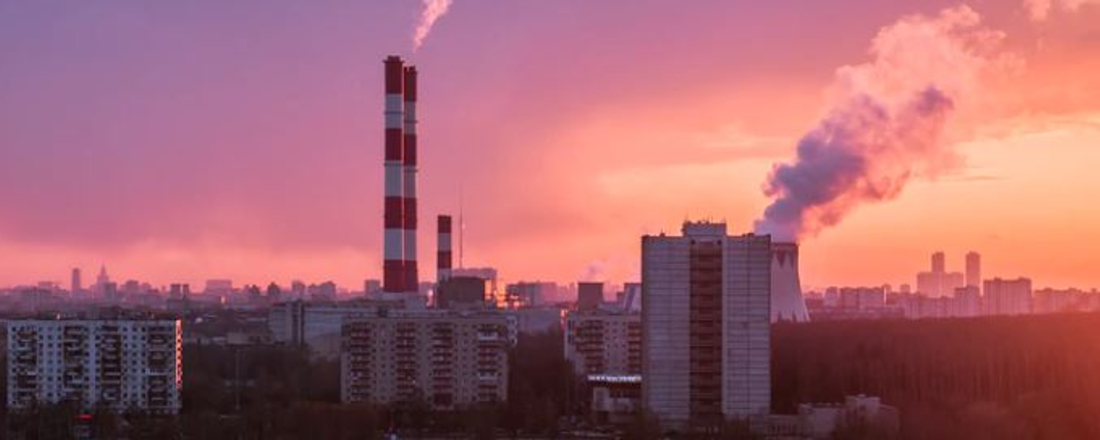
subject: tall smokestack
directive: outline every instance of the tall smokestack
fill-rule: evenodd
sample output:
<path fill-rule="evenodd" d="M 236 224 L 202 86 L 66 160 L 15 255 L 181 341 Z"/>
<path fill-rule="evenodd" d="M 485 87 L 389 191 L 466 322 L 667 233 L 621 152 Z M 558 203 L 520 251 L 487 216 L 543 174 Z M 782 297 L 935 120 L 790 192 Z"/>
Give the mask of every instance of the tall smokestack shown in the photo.
<path fill-rule="evenodd" d="M 808 322 L 809 317 L 802 294 L 800 286 L 798 256 L 798 244 L 791 242 L 772 242 L 772 249 L 771 287 L 772 291 L 771 302 L 771 322 L 783 321 Z"/>
<path fill-rule="evenodd" d="M 438 232 L 437 241 L 437 281 L 442 282 L 450 278 L 452 266 L 452 218 L 448 215 L 438 215 L 437 228 Z"/>
<path fill-rule="evenodd" d="M 413 66 L 404 67 L 403 77 L 404 81 L 404 128 L 403 169 L 404 186 L 403 193 L 403 227 L 404 231 L 403 246 L 404 262 L 403 266 L 405 291 L 417 291 L 419 283 L 417 261 L 417 200 L 416 189 L 417 157 L 416 112 L 417 90 L 417 69 Z"/>
<path fill-rule="evenodd" d="M 404 69 L 402 60 L 396 56 L 389 56 L 384 60 L 385 70 L 385 144 L 384 207 L 383 292 L 401 292 L 406 290 L 405 283 L 403 252 L 404 223 L 403 216 L 403 125 L 404 121 L 403 108 Z"/>

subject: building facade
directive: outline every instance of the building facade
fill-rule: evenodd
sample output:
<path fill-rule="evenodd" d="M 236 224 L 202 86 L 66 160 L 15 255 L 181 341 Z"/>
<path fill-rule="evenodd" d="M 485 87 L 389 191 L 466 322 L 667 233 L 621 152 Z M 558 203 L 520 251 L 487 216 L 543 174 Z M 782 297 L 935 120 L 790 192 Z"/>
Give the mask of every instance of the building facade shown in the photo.
<path fill-rule="evenodd" d="M 8 388 L 7 397 L 8 408 L 16 411 L 44 403 L 75 402 L 84 410 L 92 410 L 101 406 L 117 412 L 134 411 L 158 414 L 176 414 L 181 408 L 180 392 L 182 384 L 182 328 L 179 320 L 132 319 L 98 320 L 59 319 L 55 320 L 14 320 L 7 323 Z"/>
<path fill-rule="evenodd" d="M 1018 315 L 1031 313 L 1032 289 L 1031 279 L 1021 278 L 1013 280 L 1007 279 L 995 278 L 984 282 L 984 289 L 986 313 L 992 315 Z"/>
<path fill-rule="evenodd" d="M 640 375 L 642 368 L 642 335 L 640 314 L 614 311 L 596 310 L 588 311 L 572 310 L 565 317 L 564 346 L 566 359 L 572 363 L 575 372 L 579 375 Z"/>
<path fill-rule="evenodd" d="M 958 272 L 946 272 L 946 267 L 945 256 L 943 252 L 937 252 L 932 255 L 931 260 L 931 272 L 921 272 L 917 274 L 917 290 L 918 292 L 931 297 L 945 297 L 951 295 L 955 289 L 966 285 L 967 280 L 965 274 Z"/>
<path fill-rule="evenodd" d="M 366 403 L 382 405 L 421 401 L 436 410 L 451 410 L 480 404 L 506 401 L 508 382 L 508 320 L 503 314 L 490 312 L 467 312 L 423 311 L 393 316 L 384 315 L 347 321 L 343 326 L 341 357 L 341 400 L 346 403 Z"/>
<path fill-rule="evenodd" d="M 667 424 L 715 423 L 721 420 L 768 413 L 770 409 L 770 313 L 772 244 L 769 236 L 752 235 L 728 236 L 724 223 L 688 223 L 683 226 L 683 236 L 643 236 L 642 244 L 643 405 Z"/>

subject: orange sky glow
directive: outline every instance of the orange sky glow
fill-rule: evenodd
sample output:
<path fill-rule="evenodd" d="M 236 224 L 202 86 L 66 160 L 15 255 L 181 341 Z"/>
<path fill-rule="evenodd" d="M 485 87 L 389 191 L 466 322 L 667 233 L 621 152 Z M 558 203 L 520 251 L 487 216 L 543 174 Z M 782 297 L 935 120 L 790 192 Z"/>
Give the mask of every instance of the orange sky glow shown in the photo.
<path fill-rule="evenodd" d="M 685 219 L 725 220 L 733 232 L 748 232 L 771 201 L 762 190 L 774 164 L 792 161 L 796 144 L 830 108 L 830 90 L 840 66 L 863 64 L 878 30 L 915 13 L 930 17 L 959 3 L 845 1 L 842 6 L 762 6 L 753 2 L 702 2 L 687 12 L 670 3 L 643 2 L 628 12 L 593 2 L 549 2 L 522 10 L 511 2 L 455 2 L 416 54 L 410 55 L 415 3 L 307 11 L 280 1 L 259 17 L 231 9 L 214 18 L 199 11 L 112 2 L 60 10 L 29 2 L 0 5 L 0 149 L 0 286 L 65 280 L 71 267 L 83 267 L 87 280 L 105 263 L 117 279 L 136 278 L 159 284 L 229 278 L 245 283 L 333 280 L 353 290 L 381 275 L 382 57 L 391 52 L 411 57 L 421 70 L 420 168 L 422 280 L 434 277 L 434 215 L 465 210 L 465 265 L 498 267 L 505 281 L 546 280 L 569 282 L 590 276 L 616 282 L 637 280 L 641 234 L 676 231 Z M 986 276 L 1030 276 L 1038 287 L 1100 287 L 1100 21 L 1100 4 L 1086 2 L 1073 9 L 1057 2 L 1040 18 L 1023 2 L 985 0 L 968 4 L 987 28 L 1005 35 L 997 51 L 1017 61 L 986 79 L 946 122 L 943 139 L 960 161 L 931 178 L 913 178 L 896 199 L 858 205 L 837 225 L 802 239 L 802 281 L 808 287 L 913 283 L 934 250 L 947 252 L 949 270 L 961 270 L 965 251 L 981 252 Z"/>

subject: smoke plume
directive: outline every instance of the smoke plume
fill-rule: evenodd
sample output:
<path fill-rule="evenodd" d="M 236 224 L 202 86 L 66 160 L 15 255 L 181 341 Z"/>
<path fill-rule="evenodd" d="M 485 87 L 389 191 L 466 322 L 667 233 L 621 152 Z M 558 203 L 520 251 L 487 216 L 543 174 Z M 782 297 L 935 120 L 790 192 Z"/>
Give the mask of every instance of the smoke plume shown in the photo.
<path fill-rule="evenodd" d="M 756 223 L 757 233 L 771 233 L 777 240 L 792 241 L 811 236 L 839 222 L 859 204 L 890 200 L 898 196 L 912 178 L 933 177 L 960 162 L 950 147 L 941 139 L 947 120 L 959 103 L 973 96 L 981 79 L 1007 62 L 1008 55 L 999 55 L 996 50 L 1004 34 L 981 27 L 981 17 L 969 7 L 961 6 L 944 10 L 932 17 L 918 15 L 906 17 L 880 30 L 870 46 L 870 62 L 838 68 L 831 91 L 832 103 L 822 120 L 798 142 L 796 160 L 774 167 L 764 187 L 765 194 L 775 199 Z"/>
<path fill-rule="evenodd" d="M 414 50 L 419 50 L 435 22 L 444 15 L 446 14 L 453 0 L 422 0 L 423 8 L 413 38 L 414 46 Z"/>

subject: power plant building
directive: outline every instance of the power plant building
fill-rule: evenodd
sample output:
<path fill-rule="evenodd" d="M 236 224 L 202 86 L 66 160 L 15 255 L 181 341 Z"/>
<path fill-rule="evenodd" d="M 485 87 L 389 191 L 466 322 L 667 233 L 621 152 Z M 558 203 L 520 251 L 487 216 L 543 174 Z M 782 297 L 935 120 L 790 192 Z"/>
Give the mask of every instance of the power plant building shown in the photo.
<path fill-rule="evenodd" d="M 770 335 L 773 246 L 769 235 L 727 236 L 726 224 L 705 222 L 684 224 L 681 236 L 643 236 L 642 241 L 642 348 L 643 406 L 666 424 L 715 424 L 727 419 L 741 419 L 769 413 L 771 396 L 770 367 Z"/>
<path fill-rule="evenodd" d="M 799 273 L 799 249 L 797 243 L 783 242 L 772 242 L 771 273 L 771 322 L 783 321 L 790 322 L 808 322 L 810 318 L 801 289 Z"/>

